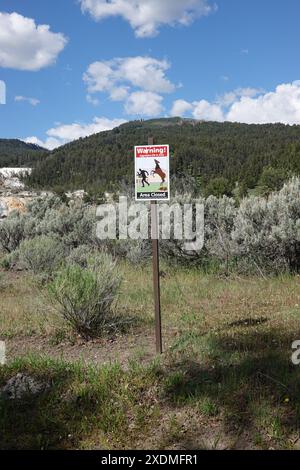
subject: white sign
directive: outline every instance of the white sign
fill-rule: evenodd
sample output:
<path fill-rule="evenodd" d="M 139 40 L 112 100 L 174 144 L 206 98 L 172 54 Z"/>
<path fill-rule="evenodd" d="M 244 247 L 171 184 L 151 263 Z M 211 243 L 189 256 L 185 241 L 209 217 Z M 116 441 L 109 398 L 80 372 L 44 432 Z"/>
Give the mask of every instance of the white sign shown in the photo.
<path fill-rule="evenodd" d="M 6 86 L 4 81 L 0 80 L 0 105 L 5 105 L 6 103 Z"/>
<path fill-rule="evenodd" d="M 169 155 L 169 145 L 147 145 L 143 146 L 135 146 L 135 199 L 138 201 L 170 201 L 170 178 Z"/>

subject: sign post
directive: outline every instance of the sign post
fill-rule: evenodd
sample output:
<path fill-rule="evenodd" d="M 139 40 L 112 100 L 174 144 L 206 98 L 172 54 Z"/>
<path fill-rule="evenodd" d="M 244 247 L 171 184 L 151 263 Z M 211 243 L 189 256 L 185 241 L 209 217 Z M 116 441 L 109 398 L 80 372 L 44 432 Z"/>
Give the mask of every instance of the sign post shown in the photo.
<path fill-rule="evenodd" d="M 162 341 L 161 312 L 160 289 L 159 249 L 159 225 L 157 205 L 157 201 L 170 201 L 170 180 L 169 157 L 169 145 L 153 145 L 153 138 L 148 138 L 148 146 L 135 146 L 135 197 L 136 201 L 151 201 L 151 232 L 153 260 L 153 279 L 154 293 L 155 315 L 156 351 L 159 355 L 163 352 Z"/>
<path fill-rule="evenodd" d="M 162 338 L 161 315 L 160 286 L 160 280 L 159 257 L 159 231 L 158 222 L 157 201 L 151 201 L 151 221 L 152 243 L 153 270 L 154 301 L 155 305 L 155 321 L 156 343 L 156 351 L 159 355 L 163 352 L 162 345 Z"/>

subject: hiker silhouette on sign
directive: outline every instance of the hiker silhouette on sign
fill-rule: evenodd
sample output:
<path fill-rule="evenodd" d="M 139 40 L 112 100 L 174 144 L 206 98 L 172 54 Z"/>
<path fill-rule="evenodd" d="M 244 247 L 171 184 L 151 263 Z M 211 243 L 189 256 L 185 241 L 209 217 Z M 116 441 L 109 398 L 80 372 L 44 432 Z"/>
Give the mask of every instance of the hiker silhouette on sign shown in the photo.
<path fill-rule="evenodd" d="M 148 183 L 147 179 L 149 175 L 149 173 L 145 170 L 143 170 L 139 169 L 139 171 L 138 176 L 142 178 L 142 185 L 143 189 L 145 187 L 145 183 L 149 186 L 150 186 L 149 181 Z"/>

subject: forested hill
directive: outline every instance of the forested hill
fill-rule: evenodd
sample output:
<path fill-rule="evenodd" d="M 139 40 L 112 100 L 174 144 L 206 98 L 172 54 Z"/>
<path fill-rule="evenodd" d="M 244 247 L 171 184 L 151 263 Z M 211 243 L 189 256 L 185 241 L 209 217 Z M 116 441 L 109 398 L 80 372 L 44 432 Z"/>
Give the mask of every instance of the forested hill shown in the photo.
<path fill-rule="evenodd" d="M 238 181 L 241 188 L 255 188 L 265 168 L 271 167 L 281 174 L 300 174 L 300 126 L 287 126 L 279 124 L 267 125 L 251 125 L 232 123 L 203 122 L 174 118 L 144 121 L 136 121 L 125 124 L 111 131 L 96 134 L 61 147 L 52 152 L 38 164 L 29 181 L 31 185 L 42 188 L 52 188 L 61 190 L 82 188 L 94 193 L 106 190 L 116 190 L 120 182 L 126 180 L 132 185 L 134 176 L 134 159 L 133 146 L 147 144 L 147 136 L 153 136 L 155 143 L 170 144 L 172 174 L 193 176 L 202 187 L 208 187 L 216 182 L 234 189 Z"/>
<path fill-rule="evenodd" d="M 35 165 L 40 158 L 48 152 L 44 149 L 38 146 L 33 144 L 29 144 L 19 140 L 15 139 L 0 139 L 0 168 L 7 167 L 31 167 Z"/>

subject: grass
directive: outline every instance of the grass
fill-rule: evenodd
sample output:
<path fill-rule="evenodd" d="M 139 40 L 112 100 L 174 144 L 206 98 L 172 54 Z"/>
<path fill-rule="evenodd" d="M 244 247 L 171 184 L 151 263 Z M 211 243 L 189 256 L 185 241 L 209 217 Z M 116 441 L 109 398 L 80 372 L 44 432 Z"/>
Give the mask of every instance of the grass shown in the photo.
<path fill-rule="evenodd" d="M 64 328 L 64 324 L 57 315 L 45 296 L 43 287 L 37 283 L 33 277 L 27 274 L 1 273 L 7 279 L 6 287 L 1 290 L 0 307 L 0 336 L 4 338 L 10 338 L 16 336 L 30 336 L 35 335 L 50 334 L 60 328 Z"/>
<path fill-rule="evenodd" d="M 50 389 L 43 395 L 36 397 L 28 396 L 16 402 L 2 399 L 0 403 L 0 416 L 1 424 L 0 449 L 55 449 L 97 447 L 104 448 L 126 448 L 127 442 L 141 437 L 140 429 L 148 430 L 150 420 L 154 422 L 160 417 L 156 412 L 154 398 L 149 393 L 146 398 L 144 389 L 155 385 L 159 374 L 154 364 L 145 370 L 132 368 L 125 373 L 117 363 L 104 367 L 98 368 L 77 363 L 70 364 L 43 358 L 29 357 L 25 359 L 15 361 L 7 367 L 0 370 L 0 380 L 2 384 L 10 377 L 21 371 L 51 385 Z"/>
<path fill-rule="evenodd" d="M 211 448 L 298 448 L 300 440 L 300 368 L 291 363 L 291 343 L 300 337 L 300 276 L 284 276 L 270 279 L 238 277 L 221 278 L 214 274 L 205 274 L 194 269 L 176 268 L 163 265 L 164 275 L 161 282 L 163 325 L 165 353 L 158 363 L 151 360 L 141 365 L 145 352 L 139 342 L 124 367 L 116 363 L 97 367 L 84 363 L 55 361 L 46 356 L 38 358 L 26 357 L 11 362 L 0 370 L 1 385 L 18 372 L 22 371 L 50 382 L 52 386 L 46 394 L 17 403 L 1 401 L 1 427 L 5 429 L 0 441 L 0 448 L 102 448 L 115 449 L 138 448 L 180 449 Z M 49 306 L 41 290 L 26 276 L 20 274 L 15 279 L 9 278 L 1 292 L 0 337 L 12 338 L 19 335 L 35 337 L 47 334 L 56 345 L 69 334 Z M 153 308 L 151 266 L 137 267 L 122 264 L 125 279 L 119 301 L 120 312 L 130 313 L 138 320 L 140 334 L 153 328 Z M 135 341 L 137 331 L 133 330 L 124 337 L 129 345 Z"/>
<path fill-rule="evenodd" d="M 152 192 L 160 192 L 162 187 L 167 189 L 164 189 L 164 191 L 167 191 L 168 184 L 166 183 L 162 183 L 164 184 L 158 183 L 153 183 L 148 186 L 149 185 L 145 184 L 145 187 L 139 186 L 137 189 L 137 193 Z"/>

